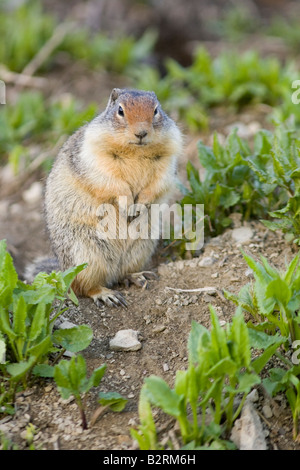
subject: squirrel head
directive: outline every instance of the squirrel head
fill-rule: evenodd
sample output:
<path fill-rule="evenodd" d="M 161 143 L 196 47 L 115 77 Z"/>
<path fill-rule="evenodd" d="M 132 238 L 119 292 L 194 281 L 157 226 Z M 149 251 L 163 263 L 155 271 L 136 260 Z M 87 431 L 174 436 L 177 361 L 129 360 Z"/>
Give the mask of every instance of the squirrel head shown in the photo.
<path fill-rule="evenodd" d="M 123 137 L 125 145 L 131 145 L 144 146 L 152 143 L 159 130 L 165 128 L 167 117 L 163 111 L 159 102 L 154 92 L 135 90 L 114 88 L 111 93 L 106 109 L 104 113 L 105 118 L 110 124 L 114 131 L 118 134 L 118 138 Z"/>
<path fill-rule="evenodd" d="M 117 155 L 126 158 L 142 157 L 147 158 L 154 158 L 181 154 L 182 145 L 182 135 L 176 124 L 163 110 L 154 92 L 131 89 L 123 89 L 113 88 L 106 109 L 88 124 L 85 134 L 85 147 L 89 153 L 100 154 Z"/>

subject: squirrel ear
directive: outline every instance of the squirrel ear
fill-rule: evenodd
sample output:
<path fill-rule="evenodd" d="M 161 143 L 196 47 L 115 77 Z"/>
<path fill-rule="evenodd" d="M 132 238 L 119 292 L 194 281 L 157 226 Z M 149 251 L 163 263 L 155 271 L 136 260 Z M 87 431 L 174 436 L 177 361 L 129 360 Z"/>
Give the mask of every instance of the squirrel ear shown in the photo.
<path fill-rule="evenodd" d="M 119 96 L 121 92 L 121 89 L 118 88 L 114 88 L 111 93 L 108 104 L 108 106 L 112 105 L 116 101 Z"/>

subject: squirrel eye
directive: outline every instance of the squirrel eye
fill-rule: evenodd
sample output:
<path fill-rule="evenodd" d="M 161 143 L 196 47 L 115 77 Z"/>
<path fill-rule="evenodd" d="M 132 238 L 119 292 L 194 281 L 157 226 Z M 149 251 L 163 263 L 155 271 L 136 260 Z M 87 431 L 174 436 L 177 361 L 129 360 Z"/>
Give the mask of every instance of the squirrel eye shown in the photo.
<path fill-rule="evenodd" d="M 156 107 L 154 111 L 154 115 L 155 117 L 158 113 L 158 108 Z"/>
<path fill-rule="evenodd" d="M 122 106 L 119 106 L 118 110 L 118 114 L 121 116 L 124 116 L 124 112 Z"/>

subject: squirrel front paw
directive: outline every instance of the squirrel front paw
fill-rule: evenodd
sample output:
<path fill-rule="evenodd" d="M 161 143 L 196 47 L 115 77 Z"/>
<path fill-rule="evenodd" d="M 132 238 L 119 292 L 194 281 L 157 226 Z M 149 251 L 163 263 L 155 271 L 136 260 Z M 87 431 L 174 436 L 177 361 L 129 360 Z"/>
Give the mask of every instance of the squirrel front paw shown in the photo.
<path fill-rule="evenodd" d="M 127 303 L 124 297 L 120 292 L 103 287 L 101 287 L 98 291 L 89 293 L 89 297 L 91 297 L 94 301 L 97 306 L 101 308 L 105 305 L 109 307 L 120 307 L 127 308 Z"/>

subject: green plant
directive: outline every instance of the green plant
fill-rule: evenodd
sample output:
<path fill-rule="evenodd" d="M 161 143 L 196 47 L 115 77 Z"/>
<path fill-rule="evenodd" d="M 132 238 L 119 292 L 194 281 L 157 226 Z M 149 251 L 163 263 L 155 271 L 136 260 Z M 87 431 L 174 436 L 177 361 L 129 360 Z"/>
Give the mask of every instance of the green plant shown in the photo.
<path fill-rule="evenodd" d="M 290 129 L 285 126 L 279 126 L 274 134 L 266 130 L 261 130 L 255 136 L 252 150 L 246 141 L 238 137 L 236 130 L 232 131 L 223 146 L 215 133 L 212 148 L 199 142 L 198 147 L 200 164 L 206 172 L 200 177 L 199 170 L 189 161 L 187 165 L 187 177 L 190 189 L 180 185 L 183 196 L 180 202 L 182 206 L 186 204 L 204 204 L 205 218 L 205 231 L 207 235 L 218 235 L 233 222 L 229 216 L 234 212 L 239 212 L 242 216 L 242 221 L 258 217 L 269 228 L 273 230 L 282 230 L 286 235 L 287 240 L 300 244 L 300 213 L 299 209 L 300 195 L 300 150 L 298 133 L 294 129 Z"/>
<path fill-rule="evenodd" d="M 0 152 L 4 157 L 7 156 L 16 173 L 20 169 L 24 170 L 32 158 L 31 151 L 32 144 L 38 145 L 38 151 L 40 154 L 40 146 L 46 147 L 64 136 L 66 136 L 74 131 L 86 122 L 93 118 L 96 112 L 96 107 L 93 103 L 84 109 L 74 98 L 68 95 L 63 95 L 58 99 L 51 101 L 45 99 L 41 92 L 32 91 L 20 93 L 14 106 L 10 104 L 0 109 L 0 119 L 1 135 Z"/>
<path fill-rule="evenodd" d="M 279 343 L 273 342 L 275 348 L 284 345 L 285 350 L 289 349 L 291 344 L 300 340 L 300 319 L 299 315 L 300 303 L 300 269 L 299 264 L 300 252 L 293 258 L 284 271 L 277 270 L 268 263 L 267 259 L 261 256 L 261 264 L 243 252 L 243 256 L 248 265 L 252 269 L 255 281 L 244 286 L 237 296 L 224 290 L 224 295 L 245 311 L 251 314 L 255 318 L 255 323 L 249 321 L 247 325 L 253 346 L 267 345 L 274 338 L 278 338 Z M 283 368 L 275 367 L 268 370 L 268 377 L 263 379 L 262 383 L 269 394 L 273 396 L 282 391 L 285 392 L 292 412 L 294 429 L 292 434 L 295 440 L 298 435 L 298 423 L 300 415 L 300 366 L 294 364 L 278 350 L 274 352 L 283 364 Z"/>
<path fill-rule="evenodd" d="M 189 161 L 187 165 L 187 178 L 191 189 L 183 188 L 184 196 L 180 202 L 182 205 L 189 204 L 204 204 L 204 210 L 207 217 L 205 221 L 205 230 L 207 235 L 218 235 L 233 222 L 229 215 L 233 212 L 238 212 L 242 214 L 242 220 L 248 220 L 253 217 L 261 217 L 267 214 L 267 209 L 276 203 L 273 185 L 261 184 L 259 180 L 249 165 L 251 151 L 246 141 L 240 138 L 235 129 L 229 136 L 224 146 L 220 142 L 218 137 L 215 133 L 212 148 L 199 141 L 198 148 L 198 155 L 200 163 L 205 171 L 204 177 L 200 178 L 199 170 Z M 255 152 L 260 153 L 259 141 L 264 134 L 260 131 L 255 140 Z"/>
<path fill-rule="evenodd" d="M 10 255 L 6 250 L 6 244 L 4 240 L 0 242 L 0 345 L 2 353 L 0 368 L 2 374 L 1 385 L 0 405 L 2 411 L 13 412 L 14 395 L 19 385 L 25 388 L 34 375 L 47 376 L 53 376 L 53 367 L 49 362 L 50 355 L 56 354 L 56 362 L 66 349 L 76 352 L 86 348 L 92 340 L 92 331 L 88 326 L 84 325 L 65 330 L 53 331 L 55 320 L 65 311 L 64 302 L 68 298 L 77 303 L 77 299 L 70 286 L 75 276 L 87 265 L 82 265 L 63 272 L 54 272 L 49 275 L 42 273 L 38 274 L 31 285 L 26 284 L 19 280 Z"/>
<path fill-rule="evenodd" d="M 264 154 L 260 153 L 256 154 L 253 159 L 248 159 L 248 164 L 255 173 L 261 183 L 269 185 L 281 193 L 277 196 L 280 206 L 285 205 L 276 210 L 271 210 L 269 205 L 269 216 L 274 219 L 271 221 L 262 221 L 266 226 L 272 230 L 282 230 L 286 235 L 287 240 L 300 244 L 300 213 L 299 209 L 300 193 L 300 147 L 299 149 L 300 140 L 294 128 L 288 129 L 280 127 L 274 135 L 269 133 L 268 138 L 268 149 Z M 276 208 L 276 204 L 272 207 Z"/>
<path fill-rule="evenodd" d="M 300 369 L 299 365 L 293 365 L 291 362 L 288 370 L 279 367 L 273 368 L 268 371 L 268 377 L 263 380 L 263 384 L 268 393 L 272 396 L 274 396 L 279 392 L 285 392 L 292 412 L 293 422 L 293 438 L 297 440 L 299 432 L 299 426 L 298 426 L 300 414 Z"/>
<path fill-rule="evenodd" d="M 286 271 L 280 271 L 274 268 L 270 265 L 265 257 L 260 256 L 261 264 L 252 257 L 243 252 L 244 259 L 252 270 L 255 280 L 253 285 L 250 283 L 243 287 L 238 295 L 224 291 L 225 296 L 253 316 L 256 323 L 249 322 L 247 326 L 260 331 L 267 331 L 274 333 L 279 330 L 282 337 L 284 338 L 286 347 L 288 347 L 288 339 L 294 341 L 300 339 L 300 332 L 298 311 L 300 308 L 300 270 L 299 263 L 300 253 L 298 253 L 286 267 Z"/>
<path fill-rule="evenodd" d="M 0 6 L 0 33 L 2 40 L 0 44 L 0 63 L 5 64 L 11 71 L 21 72 L 31 59 L 34 57 L 44 44 L 52 35 L 55 24 L 54 18 L 46 13 L 42 12 L 42 8 L 40 2 L 34 0 L 26 2 L 17 8 L 9 5 L 9 1 L 4 1 Z"/>
<path fill-rule="evenodd" d="M 148 450 L 162 449 L 162 444 L 158 442 L 158 438 L 151 407 L 157 407 L 177 420 L 180 430 L 183 448 L 195 449 L 204 448 L 232 448 L 232 444 L 226 440 L 235 420 L 239 415 L 245 399 L 252 387 L 261 381 L 259 374 L 282 340 L 274 337 L 269 341 L 264 343 L 264 338 L 259 341 L 254 337 L 254 343 L 265 351 L 257 358 L 251 361 L 251 340 L 241 310 L 237 310 L 231 324 L 227 324 L 227 328 L 223 329 L 220 325 L 215 310 L 211 307 L 211 331 L 193 321 L 188 343 L 189 359 L 189 365 L 186 371 L 181 370 L 176 372 L 175 385 L 173 389 L 161 378 L 153 376 L 146 379 L 140 395 L 139 412 L 141 424 L 138 430 L 132 430 L 132 435 L 137 441 L 141 449 Z M 235 397 L 240 397 L 239 405 L 235 408 Z"/>
<path fill-rule="evenodd" d="M 97 387 L 99 384 L 105 372 L 106 368 L 105 364 L 94 370 L 90 378 L 87 378 L 87 371 L 85 359 L 80 355 L 71 358 L 71 360 L 61 360 L 54 368 L 54 379 L 58 387 L 58 389 L 63 399 L 67 399 L 72 395 L 74 396 L 79 409 L 82 422 L 82 428 L 87 430 L 87 421 L 84 406 L 82 400 L 82 394 L 86 394 L 92 387 Z"/>

